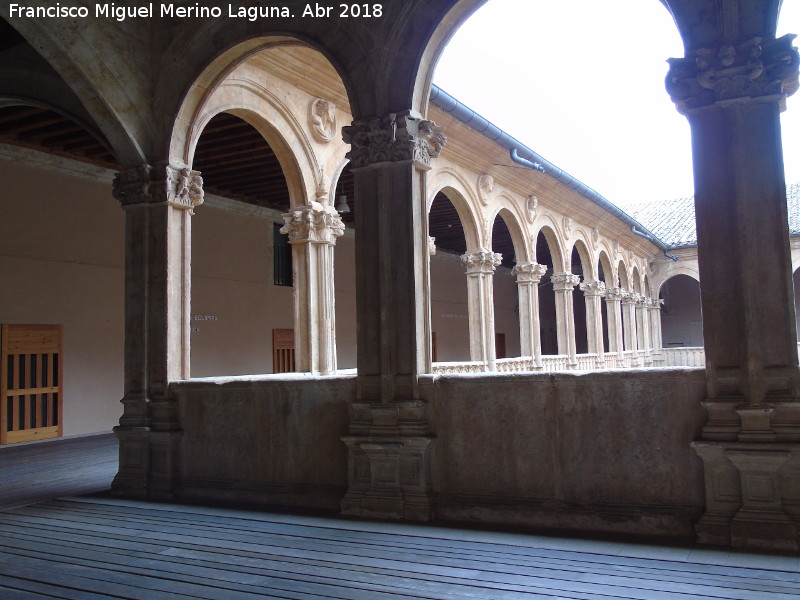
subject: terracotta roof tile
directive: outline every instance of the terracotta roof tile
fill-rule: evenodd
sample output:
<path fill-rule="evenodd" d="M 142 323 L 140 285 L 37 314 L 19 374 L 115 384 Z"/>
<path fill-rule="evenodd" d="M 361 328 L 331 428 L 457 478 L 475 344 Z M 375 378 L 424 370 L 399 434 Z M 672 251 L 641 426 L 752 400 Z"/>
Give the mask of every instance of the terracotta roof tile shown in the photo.
<path fill-rule="evenodd" d="M 670 248 L 689 247 L 697 245 L 697 240 L 695 223 L 694 196 L 665 201 L 652 201 L 644 203 L 627 205 L 623 210 L 648 229 L 660 239 Z M 787 185 L 787 201 L 789 221 L 789 231 L 792 236 L 800 235 L 800 182 Z"/>

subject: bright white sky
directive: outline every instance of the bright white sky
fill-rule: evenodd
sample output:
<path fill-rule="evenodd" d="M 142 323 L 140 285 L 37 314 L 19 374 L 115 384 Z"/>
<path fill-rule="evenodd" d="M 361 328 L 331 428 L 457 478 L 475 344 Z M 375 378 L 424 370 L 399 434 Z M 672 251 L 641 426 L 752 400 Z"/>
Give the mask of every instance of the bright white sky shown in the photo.
<path fill-rule="evenodd" d="M 683 57 L 683 45 L 669 12 L 658 0 L 563 0 L 490 0 L 457 31 L 438 63 L 434 83 L 553 163 L 618 205 L 691 196 L 693 189 L 689 126 L 686 118 L 678 114 L 664 87 L 668 57 Z M 800 92 L 787 100 L 787 111 L 781 115 L 787 184 L 800 180 Z M 800 1 L 784 0 L 777 34 L 800 33 Z M 607 15 L 616 13 L 625 16 L 617 24 Z"/>

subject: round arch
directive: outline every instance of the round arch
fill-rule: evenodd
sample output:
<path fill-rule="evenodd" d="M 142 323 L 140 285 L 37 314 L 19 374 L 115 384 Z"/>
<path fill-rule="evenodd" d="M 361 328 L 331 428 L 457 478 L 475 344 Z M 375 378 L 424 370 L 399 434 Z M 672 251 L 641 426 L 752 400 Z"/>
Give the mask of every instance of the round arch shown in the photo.
<path fill-rule="evenodd" d="M 532 232 L 531 239 L 536 240 L 539 234 L 543 235 L 546 241 L 551 254 L 553 264 L 549 265 L 553 270 L 553 272 L 561 272 L 567 268 L 565 257 L 565 253 L 562 241 L 557 232 L 559 230 L 555 227 L 550 225 L 541 225 L 538 229 Z M 534 247 L 534 259 L 538 262 L 539 258 Z"/>
<path fill-rule="evenodd" d="M 462 174 L 450 169 L 439 169 L 429 180 L 426 213 L 429 214 L 435 198 L 440 193 L 444 194 L 450 200 L 457 212 L 464 231 L 467 249 L 476 249 L 480 247 L 481 241 L 481 236 L 479 232 L 479 220 L 474 208 L 477 202 L 473 192 Z"/>
<path fill-rule="evenodd" d="M 509 202 L 503 202 L 501 206 L 497 207 L 492 217 L 488 221 L 493 224 L 498 217 L 503 219 L 508 229 L 510 234 L 515 256 L 517 262 L 528 262 L 530 254 L 523 228 L 520 218 L 513 209 L 513 204 Z M 490 249 L 492 246 L 493 240 L 488 240 Z M 493 228 L 490 228 L 489 234 L 491 234 Z"/>

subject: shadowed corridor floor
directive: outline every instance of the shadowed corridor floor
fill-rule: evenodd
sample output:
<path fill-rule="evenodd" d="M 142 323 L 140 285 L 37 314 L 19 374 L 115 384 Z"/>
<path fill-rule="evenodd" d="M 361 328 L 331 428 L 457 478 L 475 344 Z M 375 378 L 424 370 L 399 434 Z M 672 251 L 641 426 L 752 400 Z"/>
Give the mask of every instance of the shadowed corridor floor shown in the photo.
<path fill-rule="evenodd" d="M 54 598 L 77 599 L 124 598 L 148 600 L 187 599 L 341 599 L 345 600 L 568 599 L 585 600 L 800 599 L 800 559 L 796 556 L 743 553 L 722 550 L 481 531 L 423 525 L 379 522 L 121 500 L 104 495 L 76 496 L 107 490 L 116 468 L 116 440 L 109 434 L 0 448 L 0 600 Z"/>

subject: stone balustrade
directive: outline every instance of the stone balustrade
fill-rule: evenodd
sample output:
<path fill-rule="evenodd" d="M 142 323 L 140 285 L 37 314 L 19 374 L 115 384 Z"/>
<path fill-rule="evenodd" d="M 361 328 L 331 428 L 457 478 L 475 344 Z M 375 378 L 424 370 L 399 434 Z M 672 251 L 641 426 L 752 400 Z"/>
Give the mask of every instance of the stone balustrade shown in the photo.
<path fill-rule="evenodd" d="M 663 348 L 661 351 L 661 357 L 660 366 L 681 366 L 700 367 L 705 366 L 705 355 L 703 347 L 676 347 L 672 348 Z"/>

